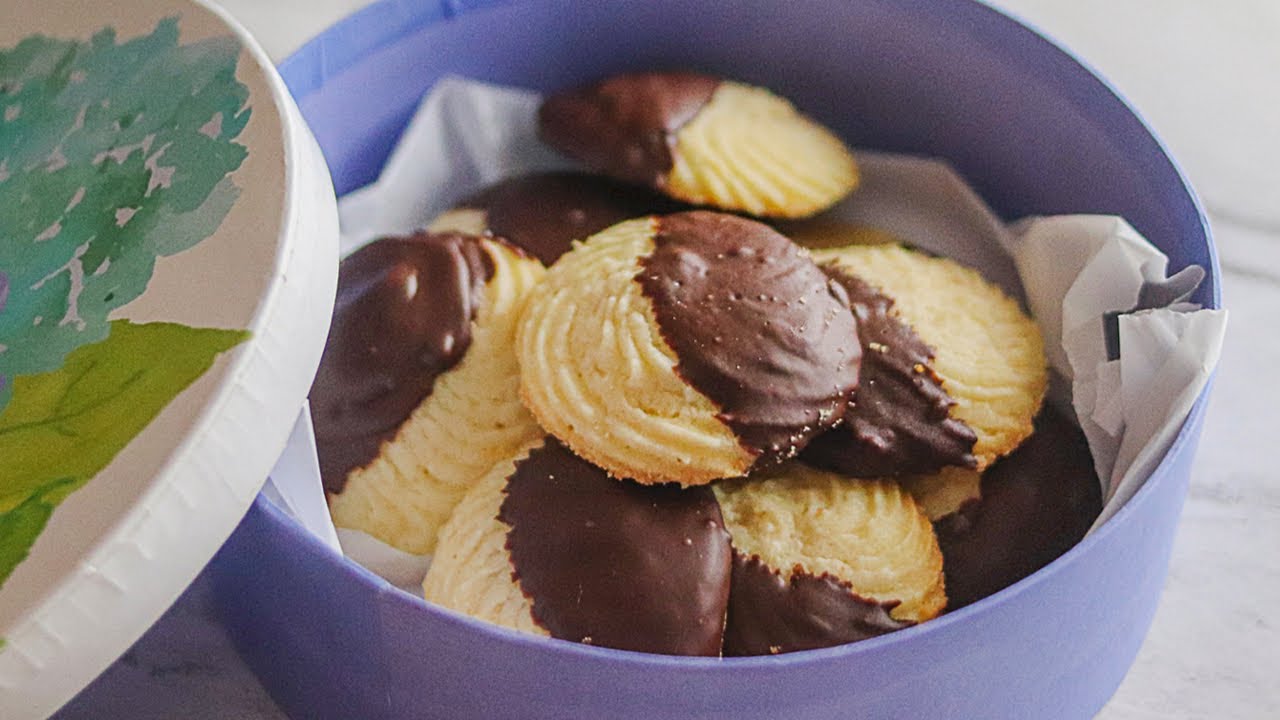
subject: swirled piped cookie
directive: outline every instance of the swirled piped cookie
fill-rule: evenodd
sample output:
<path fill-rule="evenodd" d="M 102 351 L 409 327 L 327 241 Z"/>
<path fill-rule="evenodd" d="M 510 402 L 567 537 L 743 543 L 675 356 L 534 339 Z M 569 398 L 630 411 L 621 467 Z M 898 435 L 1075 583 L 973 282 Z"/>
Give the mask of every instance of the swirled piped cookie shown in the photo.
<path fill-rule="evenodd" d="M 650 215 L 671 213 L 686 209 L 682 204 L 644 187 L 621 182 L 605 176 L 578 172 L 561 171 L 535 173 L 513 177 L 483 188 L 433 220 L 429 230 L 497 235 L 528 252 L 549 266 L 570 249 L 573 241 L 580 240 L 624 220 Z"/>
<path fill-rule="evenodd" d="M 980 470 L 1009 452 L 1030 435 L 1047 386 L 1047 366 L 1040 330 L 1014 300 L 972 270 L 949 259 L 931 256 L 896 245 L 880 244 L 814 251 L 814 256 L 849 295 L 863 345 L 862 379 L 842 426 L 815 440 L 805 452 L 805 461 L 860 478 L 932 473 L 948 465 Z"/>
<path fill-rule="evenodd" d="M 734 566 L 725 639 L 725 655 L 774 654 L 841 644 L 893 631 L 937 616 L 946 604 L 942 556 L 930 522 L 908 493 L 892 481 L 850 479 L 793 462 L 751 478 L 713 484 L 734 549 Z"/>
<path fill-rule="evenodd" d="M 731 550 L 714 494 L 706 487 L 649 486 L 615 480 L 550 437 L 495 465 L 464 498 L 441 531 L 436 557 L 423 583 L 424 599 L 463 613 L 515 629 L 598 646 L 675 655 L 720 656 L 729 588 Z"/>
<path fill-rule="evenodd" d="M 642 482 L 692 485 L 745 474 L 755 466 L 794 456 L 812 437 L 839 422 L 857 380 L 860 351 L 854 321 L 841 288 L 826 277 L 803 250 L 763 224 L 725 214 L 701 211 L 626 221 L 589 238 L 560 259 L 530 296 L 517 335 L 521 396 L 541 425 L 575 452 L 613 475 Z"/>
<path fill-rule="evenodd" d="M 623 74 L 549 96 L 539 110 L 540 137 L 551 146 L 584 163 L 588 168 L 631 182 L 647 184 L 681 201 L 769 217 L 807 217 L 834 204 L 856 187 L 859 175 L 852 155 L 840 139 L 824 127 L 799 113 L 791 103 L 765 89 L 706 75 L 676 72 Z"/>
<path fill-rule="evenodd" d="M 492 465 L 543 433 L 519 401 L 517 363 L 513 347 L 518 316 L 528 292 L 546 272 L 539 262 L 500 240 L 460 234 L 421 232 L 410 236 L 380 239 L 354 252 L 340 265 L 338 298 L 327 344 L 310 396 L 321 472 L 336 526 L 363 531 L 394 547 L 415 554 L 430 554 L 434 548 L 437 532 L 466 490 Z"/>

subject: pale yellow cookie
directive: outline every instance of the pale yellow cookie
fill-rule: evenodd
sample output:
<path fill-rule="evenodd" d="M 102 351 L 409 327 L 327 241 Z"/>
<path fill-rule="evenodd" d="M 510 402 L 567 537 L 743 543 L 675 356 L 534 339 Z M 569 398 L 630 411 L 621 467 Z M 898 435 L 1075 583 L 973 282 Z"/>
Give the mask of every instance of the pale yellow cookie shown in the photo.
<path fill-rule="evenodd" d="M 524 447 L 507 459 L 499 462 L 479 479 L 456 506 L 452 514 L 439 530 L 438 550 L 423 583 L 423 593 L 426 600 L 464 614 L 509 628 L 545 636 L 550 634 L 534 620 L 531 603 L 512 576 L 512 565 L 506 545 L 509 526 L 498 519 L 504 496 L 503 491 L 517 461 L 527 454 L 529 447 Z"/>
<path fill-rule="evenodd" d="M 615 476 L 645 483 L 703 484 L 715 479 L 744 475 L 759 460 L 793 457 L 813 436 L 838 422 L 855 383 L 859 350 L 852 315 L 805 252 L 764 225 L 730 215 L 694 212 L 623 222 L 593 236 L 556 262 L 529 300 L 517 337 L 522 397 L 541 425 L 581 456 Z"/>
<path fill-rule="evenodd" d="M 539 135 L 545 142 L 594 169 L 628 182 L 646 184 L 678 200 L 729 211 L 779 218 L 808 217 L 834 204 L 858 186 L 859 174 L 851 152 L 833 132 L 798 112 L 791 102 L 765 89 L 702 74 L 683 72 L 627 73 L 550 95 L 539 109 Z"/>
<path fill-rule="evenodd" d="M 570 451 L 552 437 L 547 438 L 521 451 L 513 461 L 500 462 L 461 503 L 440 534 L 437 557 L 424 582 L 424 598 L 478 618 L 518 629 L 598 646 L 667 654 L 720 656 L 731 574 L 731 548 L 713 492 L 707 488 L 680 489 L 673 486 L 644 486 L 611 478 Z"/>
<path fill-rule="evenodd" d="M 545 282 L 533 292 L 517 336 L 521 396 L 540 424 L 584 458 L 618 476 L 645 482 L 678 482 L 692 484 L 744 474 L 756 458 L 742 446 L 730 428 L 718 418 L 716 404 L 676 375 L 677 355 L 662 338 L 651 304 L 634 278 L 639 271 L 638 259 L 653 251 L 654 219 L 641 219 L 618 224 L 572 251 L 552 268 Z"/>
<path fill-rule="evenodd" d="M 569 171 L 551 171 L 513 176 L 482 188 L 433 220 L 429 229 L 495 235 L 533 255 L 549 266 L 571 249 L 572 244 L 624 220 L 653 215 L 666 214 L 688 209 L 685 205 L 643 186 L 620 182 L 608 176 Z"/>
<path fill-rule="evenodd" d="M 486 211 L 479 209 L 462 207 L 448 210 L 435 217 L 426 229 L 431 232 L 456 232 L 474 235 L 483 235 L 489 232 Z"/>
<path fill-rule="evenodd" d="M 931 366 L 942 379 L 942 387 L 955 402 L 949 414 L 971 428 L 978 438 L 972 450 L 979 471 L 1017 447 L 1033 430 L 1032 422 L 1042 403 L 1048 380 L 1047 365 L 1040 328 L 1015 301 L 972 269 L 945 258 L 934 257 L 896 245 L 879 244 L 813 251 L 817 261 L 835 263 L 839 268 L 866 281 L 894 299 L 893 312 L 936 352 Z"/>
<path fill-rule="evenodd" d="M 943 468 L 935 473 L 904 477 L 899 480 L 903 488 L 909 493 L 931 521 L 936 521 L 957 511 L 967 503 L 981 499 L 981 473 L 971 469 L 951 466 Z"/>
<path fill-rule="evenodd" d="M 854 158 L 842 141 L 826 128 L 797 112 L 790 102 L 762 88 L 726 81 L 717 87 L 709 102 L 675 134 L 674 163 L 663 190 L 682 201 L 761 216 L 791 218 L 810 216 L 835 204 L 857 186 L 859 178 Z"/>
<path fill-rule="evenodd" d="M 788 464 L 757 477 L 713 484 L 736 553 L 746 557 L 755 556 L 787 580 L 796 572 L 816 576 L 828 575 L 848 585 L 856 596 L 879 603 L 898 603 L 889 613 L 894 620 L 920 622 L 937 616 L 946 604 L 942 566 L 942 556 L 930 521 L 905 490 L 893 481 L 851 479 L 798 464 Z"/>
<path fill-rule="evenodd" d="M 529 292 L 546 272 L 540 263 L 499 242 L 484 238 L 481 242 L 493 266 L 472 329 L 472 342 L 458 364 L 438 377 L 430 394 L 421 402 L 372 462 L 349 473 L 343 491 L 329 496 L 330 509 L 337 527 L 360 530 L 403 551 L 429 555 L 435 548 L 437 532 L 459 500 L 484 472 L 531 440 L 544 434 L 519 401 L 518 366 L 513 348 L 518 318 Z"/>

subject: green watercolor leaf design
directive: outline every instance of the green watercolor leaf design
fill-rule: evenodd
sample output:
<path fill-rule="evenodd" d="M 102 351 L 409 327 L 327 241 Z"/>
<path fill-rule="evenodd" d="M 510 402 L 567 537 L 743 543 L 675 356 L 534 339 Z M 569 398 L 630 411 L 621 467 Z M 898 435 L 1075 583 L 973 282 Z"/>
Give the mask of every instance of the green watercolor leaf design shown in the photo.
<path fill-rule="evenodd" d="M 56 369 L 74 348 L 103 340 L 109 331 L 108 314 L 144 293 L 158 257 L 182 252 L 215 232 L 240 192 L 228 176 L 245 160 L 247 149 L 235 141 L 249 121 L 248 88 L 234 77 L 241 48 L 233 37 L 216 37 L 180 46 L 178 18 L 163 19 L 150 34 L 119 43 L 114 30 L 107 27 L 87 41 L 31 36 L 0 52 L 0 409 L 13 392 L 17 377 Z"/>
<path fill-rule="evenodd" d="M 45 526 L 57 503 L 52 497 L 61 492 L 64 487 L 73 484 L 72 478 L 60 478 L 53 481 L 13 509 L 0 514 L 0 586 L 27 556 L 31 546 Z"/>
<path fill-rule="evenodd" d="M 171 323 L 134 324 L 126 320 L 113 320 L 107 340 L 74 350 L 59 370 L 16 378 L 12 403 L 0 414 L 0 458 L 4 459 L 0 488 L 0 586 L 27 553 L 58 503 L 100 472 L 176 396 L 209 369 L 218 355 L 248 338 L 248 331 L 197 328 Z"/>

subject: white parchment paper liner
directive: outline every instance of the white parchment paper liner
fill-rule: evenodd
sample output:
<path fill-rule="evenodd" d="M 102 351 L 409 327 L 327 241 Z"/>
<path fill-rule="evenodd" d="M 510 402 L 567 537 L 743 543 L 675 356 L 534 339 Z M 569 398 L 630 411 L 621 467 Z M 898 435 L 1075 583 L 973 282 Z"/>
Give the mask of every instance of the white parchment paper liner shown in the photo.
<path fill-rule="evenodd" d="M 915 245 L 974 267 L 1024 302 L 1043 328 L 1050 365 L 1071 387 L 1057 390 L 1072 405 L 1089 441 L 1106 502 L 1095 528 L 1115 513 L 1139 489 L 1172 442 L 1218 360 L 1227 313 L 1180 304 L 1119 317 L 1120 359 L 1107 360 L 1103 315 L 1135 308 L 1143 283 L 1164 280 L 1167 258 L 1119 217 L 1085 215 L 1032 218 L 1008 228 L 944 161 L 871 152 L 857 152 L 863 180 L 858 192 L 829 212 L 828 216 L 883 229 Z M 344 255 L 374 238 L 416 230 L 478 188 L 512 175 L 571 166 L 536 140 L 536 109 L 542 98 L 537 93 L 444 77 L 424 99 L 378 180 L 339 202 Z M 430 558 L 407 555 L 361 532 L 340 530 L 341 543 L 348 556 L 415 595 Z M 286 496 L 315 494 L 320 486 L 312 462 L 274 477 L 276 492 Z M 287 505 L 318 536 L 332 544 L 332 526 L 322 502 L 293 499 Z"/>

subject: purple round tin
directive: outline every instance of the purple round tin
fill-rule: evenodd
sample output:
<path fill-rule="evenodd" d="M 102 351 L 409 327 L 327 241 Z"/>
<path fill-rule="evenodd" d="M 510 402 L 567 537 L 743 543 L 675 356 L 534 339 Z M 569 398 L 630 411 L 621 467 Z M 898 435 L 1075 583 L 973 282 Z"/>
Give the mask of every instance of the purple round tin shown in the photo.
<path fill-rule="evenodd" d="M 1108 84 L 1052 41 L 984 4 L 970 0 L 859 0 L 812 2 L 472 2 L 414 3 L 384 0 L 331 28 L 283 63 L 280 69 L 325 154 L 339 195 L 373 182 L 424 93 L 446 74 L 548 91 L 628 70 L 691 67 L 768 87 L 791 99 L 856 147 L 944 158 L 1006 221 L 1037 214 L 1095 213 L 1120 215 L 1169 257 L 1172 268 L 1198 263 L 1210 272 L 1192 300 L 1219 307 L 1219 271 L 1204 215 L 1187 181 L 1149 128 Z M 1155 472 L 1120 512 L 1051 564 L 1000 592 L 919 626 L 849 645 L 768 657 L 686 658 L 617 651 L 516 633 L 430 605 L 336 554 L 262 496 L 213 562 L 221 602 L 238 648 L 282 708 L 295 718 L 599 718 L 1088 718 L 1113 694 L 1142 644 L 1160 595 L 1203 416 L 1206 389 Z"/>

